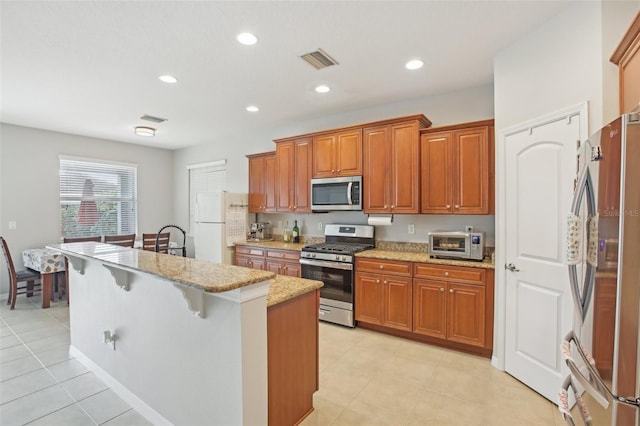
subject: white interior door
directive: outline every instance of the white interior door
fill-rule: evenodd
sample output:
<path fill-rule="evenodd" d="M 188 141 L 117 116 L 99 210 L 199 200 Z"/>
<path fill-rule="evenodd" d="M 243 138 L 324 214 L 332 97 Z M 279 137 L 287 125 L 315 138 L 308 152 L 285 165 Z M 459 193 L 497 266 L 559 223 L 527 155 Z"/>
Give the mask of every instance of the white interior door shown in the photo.
<path fill-rule="evenodd" d="M 573 309 L 566 263 L 566 218 L 571 209 L 573 182 L 576 172 L 576 154 L 577 142 L 580 138 L 580 115 L 563 118 L 507 136 L 505 142 L 506 212 L 505 216 L 506 262 L 512 268 L 505 271 L 505 370 L 551 401 L 556 402 L 562 379 L 566 376 L 566 367 L 562 361 L 560 344 L 565 335 L 572 327 Z"/>

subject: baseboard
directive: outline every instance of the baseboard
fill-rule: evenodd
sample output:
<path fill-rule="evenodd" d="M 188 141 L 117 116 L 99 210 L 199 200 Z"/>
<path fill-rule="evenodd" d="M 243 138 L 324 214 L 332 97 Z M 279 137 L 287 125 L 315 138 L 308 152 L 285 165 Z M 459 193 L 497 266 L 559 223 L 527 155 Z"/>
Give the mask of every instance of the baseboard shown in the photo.
<path fill-rule="evenodd" d="M 76 359 L 101 380 L 124 401 L 154 425 L 173 425 L 169 421 L 134 394 L 95 363 L 71 344 L 69 351 L 70 355 Z"/>

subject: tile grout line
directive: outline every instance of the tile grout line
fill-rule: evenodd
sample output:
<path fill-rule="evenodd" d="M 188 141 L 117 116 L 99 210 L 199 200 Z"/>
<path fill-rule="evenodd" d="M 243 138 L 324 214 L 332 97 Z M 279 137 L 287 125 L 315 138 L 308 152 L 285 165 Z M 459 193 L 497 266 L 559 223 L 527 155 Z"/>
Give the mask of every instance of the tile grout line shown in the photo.
<path fill-rule="evenodd" d="M 29 394 L 32 395 L 33 393 L 59 385 L 70 398 L 74 402 L 30 421 L 26 424 L 32 423 L 42 418 L 75 404 L 80 408 L 96 426 L 99 424 L 82 406 L 70 392 L 66 388 L 62 383 L 57 378 L 40 359 L 25 343 L 10 325 L 3 320 L 4 323 L 19 340 L 26 349 L 37 361 L 50 376 L 54 379 L 55 383 L 50 386 L 45 387 Z M 57 321 L 66 328 L 70 330 L 70 328 L 65 326 L 60 320 L 47 312 L 48 317 L 49 316 Z M 10 402 L 15 401 L 29 395 L 25 395 L 21 397 L 1 404 L 4 405 Z M 36 304 L 32 301 L 28 300 L 29 303 Z M 60 364 L 58 363 L 53 365 Z"/>

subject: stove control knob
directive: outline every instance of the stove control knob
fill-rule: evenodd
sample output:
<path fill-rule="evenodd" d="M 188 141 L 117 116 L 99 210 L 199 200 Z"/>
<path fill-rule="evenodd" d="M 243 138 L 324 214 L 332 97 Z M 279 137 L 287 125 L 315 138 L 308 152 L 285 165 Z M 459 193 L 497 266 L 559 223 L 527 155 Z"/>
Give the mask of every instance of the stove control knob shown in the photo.
<path fill-rule="evenodd" d="M 311 255 L 312 258 L 315 258 L 316 256 L 315 252 L 314 254 L 313 252 Z"/>
<path fill-rule="evenodd" d="M 336 261 L 340 261 L 340 255 L 336 255 L 335 258 Z"/>

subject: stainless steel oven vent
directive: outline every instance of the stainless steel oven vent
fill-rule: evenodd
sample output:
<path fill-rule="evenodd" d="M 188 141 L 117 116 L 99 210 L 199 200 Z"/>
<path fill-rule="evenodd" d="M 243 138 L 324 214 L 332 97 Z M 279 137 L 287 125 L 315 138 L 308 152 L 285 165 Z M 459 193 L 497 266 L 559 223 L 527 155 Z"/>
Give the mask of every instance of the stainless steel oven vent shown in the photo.
<path fill-rule="evenodd" d="M 157 123 L 161 123 L 165 121 L 167 121 L 167 119 L 153 116 L 147 115 L 146 114 L 141 117 L 140 118 L 140 119 L 150 121 Z"/>
<path fill-rule="evenodd" d="M 338 62 L 329 55 L 326 52 L 319 48 L 318 50 L 302 55 L 301 58 L 317 69 L 321 69 L 332 66 L 338 65 Z"/>

